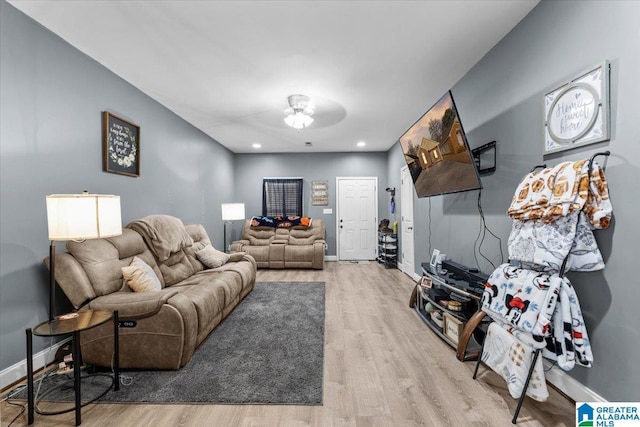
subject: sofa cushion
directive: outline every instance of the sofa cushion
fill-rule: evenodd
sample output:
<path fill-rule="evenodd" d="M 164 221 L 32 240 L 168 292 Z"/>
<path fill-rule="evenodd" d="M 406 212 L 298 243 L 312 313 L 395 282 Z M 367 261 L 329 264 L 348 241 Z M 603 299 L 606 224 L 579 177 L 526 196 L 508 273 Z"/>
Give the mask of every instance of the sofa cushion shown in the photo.
<path fill-rule="evenodd" d="M 121 268 L 125 284 L 135 292 L 145 292 L 158 291 L 162 288 L 161 283 L 151 267 L 142 260 L 135 255 L 130 265 Z"/>
<path fill-rule="evenodd" d="M 230 257 L 229 255 L 223 252 L 217 250 L 210 245 L 207 245 L 202 249 L 196 252 L 197 259 L 201 261 L 206 267 L 211 268 L 216 268 L 221 266 L 225 264 L 229 261 Z"/>
<path fill-rule="evenodd" d="M 173 254 L 170 258 L 159 264 L 159 268 L 164 278 L 166 286 L 171 286 L 184 280 L 196 273 L 196 270 L 183 249 L 178 252 Z"/>
<path fill-rule="evenodd" d="M 251 246 L 267 246 L 275 239 L 276 233 L 275 229 L 271 227 L 245 227 L 243 234 L 243 239 L 249 240 Z"/>
<path fill-rule="evenodd" d="M 316 240 L 320 240 L 324 239 L 324 228 L 321 223 L 318 227 L 314 222 L 314 226 L 310 228 L 296 227 L 290 230 L 289 235 L 289 245 L 309 245 L 313 244 Z"/>
<path fill-rule="evenodd" d="M 185 228 L 193 240 L 193 244 L 184 248 L 184 251 L 188 259 L 193 266 L 196 273 L 205 269 L 205 266 L 196 258 L 195 252 L 202 249 L 206 246 L 211 244 L 211 243 L 204 227 L 200 224 L 187 224 Z"/>
<path fill-rule="evenodd" d="M 123 229 L 122 235 L 104 239 L 93 239 L 80 242 L 69 241 L 66 245 L 68 251 L 78 262 L 82 267 L 91 283 L 96 297 L 119 291 L 123 286 L 121 268 L 130 265 L 133 256 L 137 256 L 149 264 L 158 276 L 162 286 L 164 282 L 161 276 L 160 271 L 152 255 L 139 234 L 131 230 Z"/>
<path fill-rule="evenodd" d="M 243 247 L 243 249 L 246 253 L 250 255 L 257 261 L 259 266 L 264 262 L 268 263 L 270 258 L 270 246 L 250 246 L 252 245 Z"/>
<path fill-rule="evenodd" d="M 309 262 L 313 261 L 314 255 L 314 249 L 312 245 L 287 245 L 285 248 L 285 257 L 287 264 L 291 267 L 301 267 L 297 263 Z"/>

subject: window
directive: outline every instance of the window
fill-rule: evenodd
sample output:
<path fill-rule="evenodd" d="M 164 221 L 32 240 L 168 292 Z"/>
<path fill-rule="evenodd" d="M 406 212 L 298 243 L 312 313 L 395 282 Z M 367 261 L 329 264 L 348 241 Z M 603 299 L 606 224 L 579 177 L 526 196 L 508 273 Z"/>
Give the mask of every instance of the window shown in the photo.
<path fill-rule="evenodd" d="M 265 178 L 263 181 L 263 203 L 262 216 L 302 216 L 302 200 L 303 180 L 300 178 Z"/>
<path fill-rule="evenodd" d="M 457 140 L 460 147 L 464 147 L 465 145 L 464 139 L 460 130 L 457 130 L 456 133 Z"/>

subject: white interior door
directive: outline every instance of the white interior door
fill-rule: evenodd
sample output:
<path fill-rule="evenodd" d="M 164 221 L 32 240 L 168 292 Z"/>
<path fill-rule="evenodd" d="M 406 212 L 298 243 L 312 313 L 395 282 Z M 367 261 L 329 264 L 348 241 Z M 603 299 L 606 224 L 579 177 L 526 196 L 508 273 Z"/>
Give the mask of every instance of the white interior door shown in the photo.
<path fill-rule="evenodd" d="M 413 199 L 414 189 L 412 179 L 410 175 L 408 167 L 403 167 L 401 170 L 401 228 L 402 243 L 401 266 L 402 271 L 412 277 L 415 277 L 414 236 L 414 222 Z"/>
<path fill-rule="evenodd" d="M 337 226 L 338 260 L 372 260 L 376 258 L 377 233 L 377 177 L 351 178 L 339 178 L 337 180 Z"/>

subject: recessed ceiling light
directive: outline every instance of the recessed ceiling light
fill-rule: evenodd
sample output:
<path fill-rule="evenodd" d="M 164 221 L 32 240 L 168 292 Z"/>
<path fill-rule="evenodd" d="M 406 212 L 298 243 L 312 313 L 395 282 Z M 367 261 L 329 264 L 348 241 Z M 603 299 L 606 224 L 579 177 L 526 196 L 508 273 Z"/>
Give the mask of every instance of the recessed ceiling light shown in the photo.
<path fill-rule="evenodd" d="M 357 143 L 358 148 L 359 147 L 363 147 L 366 146 L 366 143 L 363 141 L 361 141 Z"/>
<path fill-rule="evenodd" d="M 253 143 L 252 146 L 253 148 L 257 149 L 261 148 L 261 144 L 259 143 Z"/>

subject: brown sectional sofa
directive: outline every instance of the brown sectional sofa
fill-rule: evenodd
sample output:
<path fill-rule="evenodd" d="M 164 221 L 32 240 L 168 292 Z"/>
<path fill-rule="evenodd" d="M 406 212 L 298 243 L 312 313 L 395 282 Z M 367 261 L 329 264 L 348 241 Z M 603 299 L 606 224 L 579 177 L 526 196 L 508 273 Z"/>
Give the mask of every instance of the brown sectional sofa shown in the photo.
<path fill-rule="evenodd" d="M 242 239 L 231 243 L 231 252 L 245 252 L 255 258 L 258 268 L 272 268 L 276 269 L 289 268 L 304 268 L 323 269 L 324 265 L 325 239 L 325 227 L 323 221 L 319 219 L 312 219 L 310 227 L 298 226 L 287 228 L 277 228 L 265 226 L 252 227 L 250 220 L 245 220 L 242 232 Z"/>
<path fill-rule="evenodd" d="M 132 222 L 123 229 L 123 235 L 115 237 L 67 243 L 68 253 L 56 254 L 55 279 L 77 310 L 118 310 L 121 323 L 120 334 L 120 367 L 125 368 L 150 369 L 178 369 L 188 363 L 198 345 L 204 341 L 213 330 L 254 287 L 256 276 L 256 262 L 249 254 L 235 254 L 226 264 L 214 269 L 207 269 L 198 259 L 196 252 L 211 243 L 202 225 L 183 225 L 179 219 L 162 215 L 154 215 Z M 84 362 L 98 366 L 111 367 L 113 352 L 113 326 L 108 323 L 81 333 L 81 347 Z M 160 281 L 162 289 L 158 291 L 136 293 L 123 283 L 122 267 L 129 266 L 135 255 L 151 267 Z"/>

